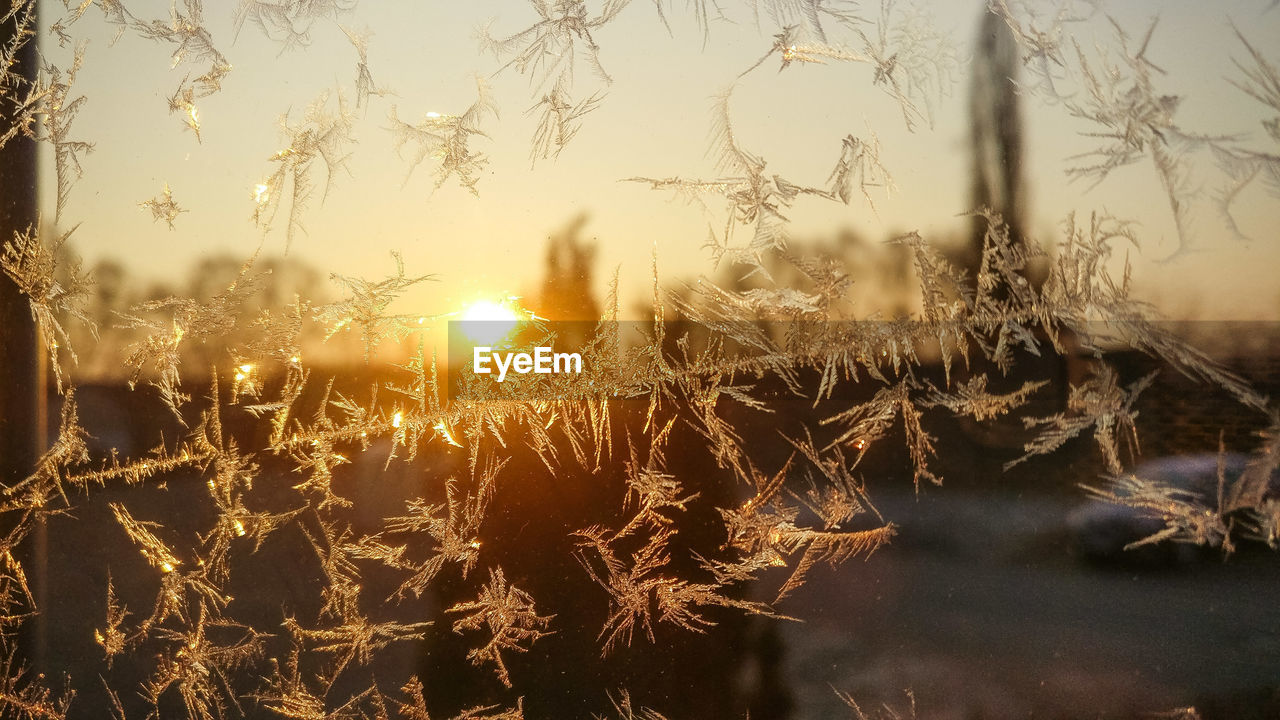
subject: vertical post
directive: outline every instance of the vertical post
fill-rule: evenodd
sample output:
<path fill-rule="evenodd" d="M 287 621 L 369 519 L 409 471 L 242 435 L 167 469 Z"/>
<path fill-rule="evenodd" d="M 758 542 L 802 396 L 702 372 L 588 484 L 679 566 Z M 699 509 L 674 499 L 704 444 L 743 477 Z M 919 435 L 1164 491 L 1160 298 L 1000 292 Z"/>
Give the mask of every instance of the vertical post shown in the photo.
<path fill-rule="evenodd" d="M 39 451 L 35 432 L 42 392 L 38 383 L 40 351 L 36 327 L 27 298 L 20 293 L 16 285 L 6 278 L 0 278 L 0 482 L 9 485 L 26 477 L 32 470 Z M 36 159 L 36 142 L 19 134 L 0 149 L 0 245 L 12 239 L 15 232 L 24 230 L 36 220 L 37 208 Z M 12 72 L 34 81 L 37 69 L 36 41 L 33 36 L 19 51 Z M 17 27 L 17 18 L 11 18 L 0 25 L 0 46 L 9 47 L 15 40 L 15 34 L 24 30 Z M 13 103 L 0 103 L 0 134 L 14 126 Z M 17 95 L 26 89 L 10 86 L 0 89 L 7 95 Z"/>
<path fill-rule="evenodd" d="M 1023 242 L 1024 187 L 1022 181 L 1023 135 L 1016 81 L 1021 63 L 1017 42 L 1005 21 L 984 4 L 972 72 L 969 103 L 972 163 L 971 209 L 988 208 L 999 213 L 1008 227 L 1011 239 L 1016 243 Z M 970 252 L 974 257 L 974 271 L 980 260 L 987 223 L 974 217 Z"/>
<path fill-rule="evenodd" d="M 44 446 L 46 417 L 42 351 L 35 322 L 28 300 L 8 278 L 0 275 L 0 485 L 8 486 L 22 480 L 31 473 Z M 20 134 L 0 148 L 0 247 L 37 220 L 37 143 Z M 15 12 L 0 23 L 0 47 L 9 48 L 22 43 L 9 72 L 33 84 L 39 71 L 35 19 L 15 7 Z M 34 529 L 33 546 L 25 563 L 34 579 L 33 590 L 39 604 L 43 604 L 45 577 L 45 529 L 42 521 Z M 8 99 L 23 96 L 27 88 L 13 82 L 0 85 L 0 94 L 8 96 L 0 105 L 0 135 L 16 125 L 15 104 Z M 28 651 L 39 666 L 45 633 L 38 619 Z M 24 24 L 23 17 L 31 17 L 33 22 Z"/>

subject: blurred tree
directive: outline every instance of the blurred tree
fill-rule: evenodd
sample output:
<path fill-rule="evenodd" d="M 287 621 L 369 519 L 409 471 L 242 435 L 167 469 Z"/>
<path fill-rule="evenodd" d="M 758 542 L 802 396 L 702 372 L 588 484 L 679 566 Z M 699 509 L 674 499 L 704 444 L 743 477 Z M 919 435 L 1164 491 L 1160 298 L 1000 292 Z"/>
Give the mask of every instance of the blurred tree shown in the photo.
<path fill-rule="evenodd" d="M 561 230 L 548 239 L 545 274 L 536 302 L 535 313 L 552 321 L 594 321 L 600 319 L 600 306 L 593 289 L 593 266 L 595 258 L 595 247 L 582 240 L 582 231 L 588 221 L 587 214 L 580 214 L 572 220 Z"/>
<path fill-rule="evenodd" d="M 1022 176 L 1023 134 L 1017 79 L 1021 62 L 1017 42 L 1004 19 L 987 9 L 984 3 L 972 72 L 969 101 L 971 150 L 972 154 L 971 191 L 971 209 L 988 208 L 1000 214 L 1008 226 L 1011 239 L 1017 243 L 1025 242 L 1024 230 L 1025 192 Z M 976 276 L 988 223 L 982 217 L 973 217 L 969 240 L 963 254 L 963 265 Z"/>

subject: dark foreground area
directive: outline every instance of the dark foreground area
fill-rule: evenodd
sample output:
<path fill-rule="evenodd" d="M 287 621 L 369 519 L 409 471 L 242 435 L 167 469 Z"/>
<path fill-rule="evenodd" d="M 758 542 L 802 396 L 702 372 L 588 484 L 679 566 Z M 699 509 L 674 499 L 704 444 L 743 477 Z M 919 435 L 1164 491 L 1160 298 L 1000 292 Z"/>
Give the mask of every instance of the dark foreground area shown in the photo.
<path fill-rule="evenodd" d="M 777 610 L 804 622 L 750 618 L 714 609 L 706 616 L 717 624 L 701 635 L 659 624 L 652 642 L 638 629 L 630 645 L 601 657 L 600 629 L 610 611 L 608 598 L 576 559 L 573 532 L 594 524 L 618 526 L 622 486 L 608 473 L 549 472 L 513 445 L 511 460 L 481 530 L 481 568 L 467 580 L 448 568 L 423 597 L 388 603 L 399 581 L 369 564 L 359 564 L 362 607 L 372 621 L 433 622 L 423 639 L 390 643 L 373 654 L 365 675 L 339 678 L 325 699 L 331 710 L 370 682 L 395 699 L 406 677 L 421 677 L 431 718 L 450 718 L 479 704 L 511 708 L 521 697 L 526 718 L 589 718 L 607 712 L 621 689 L 672 720 L 730 718 L 817 720 L 854 716 L 840 695 L 854 698 L 871 716 L 885 704 L 910 718 L 911 692 L 917 718 L 1144 718 L 1194 706 L 1202 719 L 1280 718 L 1280 554 L 1254 542 L 1227 558 L 1221 551 L 1180 546 L 1135 552 L 1099 550 L 1095 529 L 1077 521 L 1088 502 L 1080 483 L 1098 483 L 1102 462 L 1088 434 L 1005 472 L 1003 463 L 1022 454 L 1016 442 L 992 442 L 990 430 L 938 415 L 930 418 L 944 485 L 915 487 L 902 449 L 868 457 L 857 469 L 878 512 L 899 530 L 889 546 L 831 569 L 823 564 Z M 50 521 L 42 593 L 42 672 L 53 678 L 71 675 L 77 695 L 69 718 L 109 718 L 104 681 L 117 690 L 127 718 L 145 717 L 151 708 L 134 689 L 146 686 L 159 660 L 154 643 L 131 648 L 107 666 L 93 633 L 106 625 L 107 584 L 129 613 L 126 629 L 151 612 L 159 581 L 111 515 L 110 503 L 126 503 L 139 520 L 162 522 L 164 541 L 184 550 L 215 520 L 200 473 L 186 471 L 157 484 L 96 489 Z M 325 583 L 318 521 L 304 512 L 260 547 L 236 552 L 227 615 L 268 635 L 261 655 L 227 677 L 240 703 L 221 717 L 358 717 L 350 715 L 290 715 L 263 699 L 264 669 L 291 650 L 285 621 L 316 625 Z M 1166 373 L 1139 406 L 1144 459 L 1249 451 L 1264 418 L 1241 414 L 1228 400 Z M 471 640 L 451 631 L 444 608 L 472 597 L 488 561 L 499 565 L 555 619 L 556 632 L 509 659 L 513 690 L 465 659 Z M 412 462 L 388 462 L 385 442 L 334 470 L 334 490 L 353 504 L 340 514 L 355 538 L 377 532 L 415 496 L 443 501 L 443 479 L 466 473 L 466 451 L 440 448 Z M 716 508 L 737 506 L 751 495 L 702 453 L 685 453 L 677 443 L 669 453 L 669 473 L 697 484 L 702 495 L 678 523 L 675 547 L 717 549 L 726 539 Z M 167 429 L 143 428 L 128 417 L 145 411 L 146 399 L 121 387 L 84 388 L 78 398 L 95 443 L 138 457 Z M 776 433 L 814 424 L 812 406 L 801 400 L 794 408 L 738 424 L 762 469 L 782 468 L 791 449 Z M 289 508 L 292 459 L 264 457 L 254 501 Z M 1149 371 L 1142 362 L 1111 358 L 1126 382 Z M 161 702 L 158 717 L 185 716 L 176 689 Z M 777 585 L 746 589 L 752 599 L 771 600 Z M 1259 380 L 1275 392 L 1270 369 Z"/>
<path fill-rule="evenodd" d="M 1155 713 L 1194 705 L 1205 718 L 1280 718 L 1280 557 L 1260 550 L 1226 560 L 1210 553 L 1157 559 L 1150 563 L 1085 561 L 1064 523 L 1073 506 L 1068 500 L 934 492 L 918 500 L 907 496 L 882 499 L 881 511 L 904 522 L 901 540 L 857 565 L 818 573 L 787 608 L 807 622 L 780 626 L 782 664 L 797 718 L 843 717 L 847 712 L 832 688 L 851 694 L 865 709 L 884 703 L 900 708 L 908 704 L 904 689 L 913 691 L 921 718 L 1043 718 L 1148 717 Z"/>

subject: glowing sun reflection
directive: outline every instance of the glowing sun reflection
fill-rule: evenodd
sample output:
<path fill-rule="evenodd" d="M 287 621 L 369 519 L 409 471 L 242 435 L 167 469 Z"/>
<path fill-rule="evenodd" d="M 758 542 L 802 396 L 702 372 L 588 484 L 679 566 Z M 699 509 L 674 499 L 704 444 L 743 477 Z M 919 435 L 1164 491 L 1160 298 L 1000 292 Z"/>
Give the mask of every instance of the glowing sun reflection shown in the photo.
<path fill-rule="evenodd" d="M 503 301 L 479 300 L 468 306 L 461 316 L 461 333 L 478 345 L 492 346 L 510 335 L 517 325 L 524 317 L 515 305 L 515 298 L 509 298 Z"/>

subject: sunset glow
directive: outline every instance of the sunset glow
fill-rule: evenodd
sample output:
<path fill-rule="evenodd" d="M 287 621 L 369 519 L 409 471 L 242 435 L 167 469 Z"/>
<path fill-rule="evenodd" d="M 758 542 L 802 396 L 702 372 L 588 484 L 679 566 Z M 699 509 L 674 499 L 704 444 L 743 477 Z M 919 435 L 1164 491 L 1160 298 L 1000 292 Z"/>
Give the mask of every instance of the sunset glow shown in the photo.
<path fill-rule="evenodd" d="M 461 317 L 461 331 L 469 340 L 482 345 L 492 345 L 507 337 L 523 317 L 514 303 L 514 297 L 501 301 L 495 301 L 487 299 L 478 300 L 469 305 Z"/>

